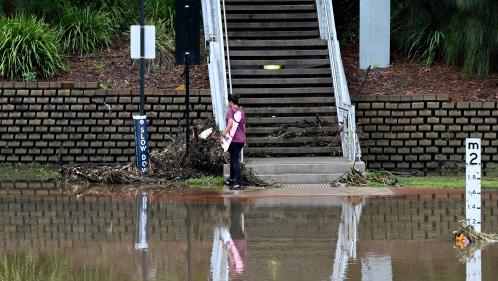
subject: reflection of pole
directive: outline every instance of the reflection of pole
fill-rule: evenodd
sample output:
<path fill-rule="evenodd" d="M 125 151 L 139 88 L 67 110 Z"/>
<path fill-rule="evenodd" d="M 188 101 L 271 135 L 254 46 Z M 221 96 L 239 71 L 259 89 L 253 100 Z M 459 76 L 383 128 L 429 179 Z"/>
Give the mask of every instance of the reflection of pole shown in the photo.
<path fill-rule="evenodd" d="M 188 248 L 188 280 L 191 281 L 192 279 L 192 262 L 191 243 L 191 221 L 190 208 L 191 207 L 187 206 L 187 223 L 188 231 L 187 229 Z"/>
<path fill-rule="evenodd" d="M 135 249 L 140 250 L 142 254 L 142 277 L 143 281 L 147 281 L 147 260 L 148 238 L 147 226 L 148 224 L 148 204 L 147 206 L 148 200 L 146 192 L 142 192 L 139 197 L 138 201 L 137 216 L 137 234 L 135 246 Z"/>
<path fill-rule="evenodd" d="M 466 281 L 482 281 L 482 276 L 481 269 L 482 271 L 481 256 L 481 250 L 476 250 L 473 256 L 467 261 L 466 266 Z"/>
<path fill-rule="evenodd" d="M 143 281 L 147 281 L 147 271 L 148 273 L 147 266 L 147 251 L 148 250 L 144 249 L 142 251 L 142 275 Z"/>
<path fill-rule="evenodd" d="M 147 249 L 148 247 L 147 227 L 148 217 L 147 194 L 144 192 L 142 192 L 139 197 L 137 213 L 137 240 L 135 246 L 136 249 Z"/>

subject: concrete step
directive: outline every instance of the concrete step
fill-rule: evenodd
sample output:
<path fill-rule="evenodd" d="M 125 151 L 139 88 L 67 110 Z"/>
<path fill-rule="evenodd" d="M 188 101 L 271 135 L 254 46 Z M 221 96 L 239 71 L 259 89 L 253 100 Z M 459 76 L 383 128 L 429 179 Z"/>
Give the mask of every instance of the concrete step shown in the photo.
<path fill-rule="evenodd" d="M 328 143 L 336 143 L 337 138 L 333 136 L 314 136 L 310 137 L 291 137 L 287 138 L 275 137 L 261 137 L 263 138 L 252 137 L 248 143 L 249 147 L 264 146 L 269 145 L 276 146 L 281 145 L 283 146 L 291 144 L 296 144 L 303 145 L 307 144 Z"/>
<path fill-rule="evenodd" d="M 243 3 L 241 4 L 249 3 L 253 4 L 260 3 L 265 4 L 272 3 L 279 3 L 286 2 L 290 3 L 295 2 L 312 4 L 316 3 L 315 0 L 225 0 L 227 4 L 228 3 Z"/>
<path fill-rule="evenodd" d="M 227 24 L 228 30 L 231 31 L 235 29 L 292 29 L 301 29 L 318 28 L 318 22 L 311 21 L 305 22 L 286 22 L 282 21 L 278 22 L 272 22 L 268 21 L 264 22 L 254 22 L 232 22 Z"/>
<path fill-rule="evenodd" d="M 333 106 L 321 106 L 319 107 L 264 107 L 250 108 L 244 109 L 245 113 L 249 116 L 254 114 L 263 115 L 285 115 L 306 114 L 313 114 L 317 113 L 322 114 L 336 115 L 336 108 Z"/>
<path fill-rule="evenodd" d="M 331 97 L 307 97 L 285 98 L 240 98 L 240 104 L 244 106 L 257 105 L 270 105 L 268 104 L 277 105 L 282 105 L 309 104 L 307 105 L 314 104 L 335 104 L 335 99 L 332 95 Z"/>
<path fill-rule="evenodd" d="M 296 20 L 309 19 L 317 19 L 317 12 L 311 12 L 309 13 L 282 13 L 260 14 L 239 14 L 241 13 L 235 14 L 227 14 L 227 20 L 229 23 L 233 20 L 285 20 L 292 19 Z"/>
<path fill-rule="evenodd" d="M 255 40 L 230 40 L 229 43 L 230 48 L 235 47 L 285 47 L 308 46 L 327 46 L 327 40 L 317 39 L 282 40 L 263 40 L 259 39 Z"/>
<path fill-rule="evenodd" d="M 254 66 L 275 65 L 296 65 L 319 66 L 328 66 L 330 63 L 329 59 L 260 59 L 256 60 L 231 60 L 231 66 Z"/>
<path fill-rule="evenodd" d="M 316 56 L 328 56 L 328 50 L 324 49 L 319 50 L 266 50 L 242 51 L 230 50 L 230 58 L 232 59 L 236 57 L 259 57 L 257 58 L 266 57 L 294 57 L 299 56 L 297 57 Z"/>
<path fill-rule="evenodd" d="M 269 181 L 274 181 L 281 184 L 326 184 L 334 181 L 350 169 L 352 164 L 348 159 L 341 157 L 277 157 L 273 158 L 246 158 L 246 167 L 250 168 L 260 177 Z M 361 171 L 365 171 L 365 164 L 362 162 L 356 162 L 355 167 Z M 225 176 L 229 176 L 229 165 L 224 165 L 224 172 Z"/>
<path fill-rule="evenodd" d="M 318 30 L 299 30 L 297 31 L 264 31 L 266 32 L 258 31 L 228 31 L 229 38 L 259 38 L 257 39 L 266 38 L 281 38 L 279 37 L 286 38 L 319 38 L 320 35 Z"/>
<path fill-rule="evenodd" d="M 307 123 L 312 124 L 318 120 L 315 116 L 287 117 L 280 117 L 248 117 L 246 122 L 252 126 L 262 125 L 275 124 L 279 125 L 284 124 L 290 124 Z M 334 124 L 337 123 L 337 116 L 323 116 L 319 118 L 321 122 L 326 122 Z"/>
<path fill-rule="evenodd" d="M 292 127 L 294 126 L 287 127 L 285 131 L 289 133 L 294 133 L 303 135 L 322 134 L 329 134 L 334 135 L 339 132 L 339 125 L 332 125 L 334 126 L 314 127 Z M 268 126 L 264 127 L 247 127 L 246 132 L 250 137 L 265 136 L 275 135 L 276 133 L 280 131 L 281 127 L 273 127 Z"/>
<path fill-rule="evenodd" d="M 251 4 L 247 5 L 226 3 L 226 9 L 227 13 L 238 11 L 250 11 L 253 13 L 264 13 L 270 11 L 278 11 L 283 13 L 287 12 L 298 11 L 307 11 L 312 12 L 316 11 L 315 5 L 311 3 L 309 4 L 298 4 L 290 5 L 282 4 L 278 5 L 258 4 Z"/>
<path fill-rule="evenodd" d="M 238 86 L 242 85 L 246 86 L 255 85 L 291 85 L 295 84 L 303 86 L 310 85 L 315 85 L 319 84 L 322 85 L 326 84 L 332 86 L 332 78 L 250 78 L 242 79 L 236 78 L 232 80 L 232 86 Z"/>
<path fill-rule="evenodd" d="M 331 72 L 329 68 L 319 68 L 317 69 L 282 69 L 276 70 L 254 69 L 232 69 L 231 71 L 232 77 L 241 76 L 268 76 L 272 77 L 273 76 L 297 76 L 301 77 L 306 76 L 311 76 L 311 75 L 315 77 L 319 76 L 330 77 Z"/>
<path fill-rule="evenodd" d="M 243 148 L 246 154 L 254 157 L 256 156 L 260 157 L 269 156 L 285 156 L 308 155 L 316 155 L 333 156 L 337 156 L 342 155 L 341 148 L 339 147 L 294 147 L 288 146 L 290 147 L 251 147 Z"/>
<path fill-rule="evenodd" d="M 326 101 L 335 102 L 335 99 L 333 99 L 333 88 L 331 87 L 309 87 L 303 88 L 299 87 L 289 88 L 285 87 L 271 88 L 264 87 L 266 88 L 233 88 L 233 93 L 243 96 L 247 94 L 247 95 L 256 94 L 265 94 L 272 95 L 281 94 L 296 94 L 300 95 L 313 94 L 329 94 L 332 98 Z M 317 102 L 311 101 L 309 97 L 304 99 L 308 99 L 307 102 L 318 103 L 322 102 L 321 98 L 317 98 Z M 247 98 L 240 98 L 245 100 Z"/>

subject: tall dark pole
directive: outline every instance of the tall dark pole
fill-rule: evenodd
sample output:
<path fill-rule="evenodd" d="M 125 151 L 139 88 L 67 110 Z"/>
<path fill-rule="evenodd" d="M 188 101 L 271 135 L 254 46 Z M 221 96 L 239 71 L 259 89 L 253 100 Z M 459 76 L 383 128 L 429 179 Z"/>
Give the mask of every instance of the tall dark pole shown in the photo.
<path fill-rule="evenodd" d="M 186 150 L 188 155 L 190 145 L 190 113 L 189 90 L 189 78 L 190 56 L 190 40 L 189 36 L 190 28 L 190 5 L 189 0 L 185 0 L 185 44 L 186 47 L 185 52 L 185 72 L 186 94 L 185 98 L 186 114 Z"/>
<path fill-rule="evenodd" d="M 145 26 L 144 28 L 145 22 L 145 0 L 140 0 L 140 57 L 141 55 L 140 62 L 140 115 L 143 116 L 145 115 L 144 102 L 145 104 L 144 85 L 144 80 L 145 64 L 144 65 L 145 58 L 144 60 L 145 54 Z"/>

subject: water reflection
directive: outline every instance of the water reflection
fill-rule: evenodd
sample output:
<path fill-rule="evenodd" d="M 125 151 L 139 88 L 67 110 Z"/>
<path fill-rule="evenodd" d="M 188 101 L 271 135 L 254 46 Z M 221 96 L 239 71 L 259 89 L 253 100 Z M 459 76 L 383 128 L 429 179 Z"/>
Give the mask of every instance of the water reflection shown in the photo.
<path fill-rule="evenodd" d="M 341 218 L 338 229 L 337 242 L 333 267 L 332 274 L 330 278 L 331 281 L 341 281 L 347 279 L 347 269 L 351 259 L 357 259 L 358 228 L 360 221 L 362 212 L 366 199 L 361 197 L 347 197 L 341 205 Z M 361 258 L 361 280 L 365 281 L 382 280 L 387 281 L 392 280 L 392 271 L 391 258 L 386 256 L 370 254 Z"/>
<path fill-rule="evenodd" d="M 466 281 L 482 281 L 482 275 L 481 271 L 482 267 L 481 260 L 481 250 L 476 250 L 474 254 L 466 263 Z"/>
<path fill-rule="evenodd" d="M 211 280 L 216 281 L 226 281 L 236 277 L 240 277 L 245 269 L 247 261 L 247 237 L 245 231 L 243 205 L 232 201 L 230 204 L 230 226 L 222 226 L 218 227 L 214 230 L 214 234 L 211 261 Z"/>
<path fill-rule="evenodd" d="M 147 250 L 149 246 L 148 241 L 148 205 L 148 198 L 146 192 L 141 192 L 138 198 L 137 207 L 137 236 L 135 245 L 135 249 L 139 251 L 141 255 L 141 264 L 142 280 L 147 281 L 148 279 Z"/>
<path fill-rule="evenodd" d="M 457 259 L 458 250 L 453 249 L 452 232 L 466 207 L 461 193 L 439 194 L 418 194 L 385 198 L 349 198 L 331 197 L 267 199 L 241 202 L 241 198 L 224 203 L 222 198 L 214 202 L 196 198 L 194 202 L 163 201 L 152 195 L 136 198 L 82 198 L 46 196 L 0 196 L 0 261 L 5 260 L 10 267 L 23 269 L 22 264 L 28 265 L 32 256 L 48 270 L 54 267 L 65 269 L 64 276 L 95 273 L 94 280 L 117 281 L 173 281 L 202 280 L 221 281 L 235 280 L 246 281 L 351 280 L 356 281 L 379 280 L 401 280 L 406 281 L 443 280 L 468 281 L 495 280 L 498 275 L 498 245 L 490 244 L 485 251 L 475 253 L 472 260 Z M 498 230 L 498 201 L 495 193 L 487 193 L 483 203 L 483 231 L 492 233 Z M 7 274 L 0 266 L 0 276 Z M 41 277 L 35 281 L 48 280 Z M 68 278 L 62 280 L 81 280 Z"/>

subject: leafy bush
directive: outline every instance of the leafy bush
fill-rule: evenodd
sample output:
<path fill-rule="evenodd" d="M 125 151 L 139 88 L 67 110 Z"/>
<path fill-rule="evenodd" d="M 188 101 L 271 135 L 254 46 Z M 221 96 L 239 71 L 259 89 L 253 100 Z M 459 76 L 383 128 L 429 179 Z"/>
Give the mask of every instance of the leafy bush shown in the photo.
<path fill-rule="evenodd" d="M 67 64 L 61 49 L 58 44 L 60 38 L 60 34 L 57 30 L 52 29 L 41 20 L 36 19 L 36 17 L 25 17 L 21 16 L 8 19 L 4 18 L 0 19 L 0 75 L 9 79 L 13 79 L 20 78 L 23 73 L 35 72 L 46 78 L 50 78 L 62 72 L 67 70 Z"/>
<path fill-rule="evenodd" d="M 67 5 L 65 5 L 64 11 L 59 23 L 63 31 L 63 37 L 65 49 L 71 53 L 81 55 L 100 50 L 105 47 L 108 47 L 111 43 L 111 36 L 114 27 L 108 14 L 104 12 L 96 10 L 92 10 L 89 6 L 83 8 Z"/>
<path fill-rule="evenodd" d="M 423 59 L 427 65 L 431 65 L 435 59 L 439 58 L 451 65 L 462 65 L 465 73 L 485 76 L 491 72 L 498 70 L 498 11 L 498 2 L 494 0 L 475 1 L 471 0 L 450 0 L 442 1 L 420 0 L 393 0 L 393 28 L 392 32 L 394 44 L 404 53 L 413 59 Z"/>
<path fill-rule="evenodd" d="M 148 24 L 155 25 L 156 29 L 156 58 L 154 63 L 161 66 L 166 65 L 170 65 L 174 62 L 175 40 L 174 30 L 171 23 L 168 19 L 149 20 Z"/>

